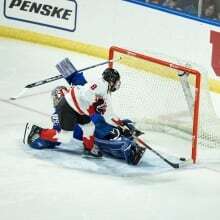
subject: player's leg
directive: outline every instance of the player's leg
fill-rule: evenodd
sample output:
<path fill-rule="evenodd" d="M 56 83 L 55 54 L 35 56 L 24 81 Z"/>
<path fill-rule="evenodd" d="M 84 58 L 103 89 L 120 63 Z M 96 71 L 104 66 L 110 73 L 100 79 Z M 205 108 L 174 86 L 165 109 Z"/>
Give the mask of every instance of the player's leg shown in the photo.
<path fill-rule="evenodd" d="M 39 149 L 49 148 L 53 148 L 61 143 L 68 143 L 72 140 L 73 136 L 73 132 L 71 131 L 67 131 L 63 130 L 57 131 L 56 129 L 46 128 L 42 128 L 36 125 L 30 124 L 32 123 L 27 123 L 26 125 L 24 137 L 24 141 L 22 141 L 26 144 L 29 144 L 32 148 Z"/>
<path fill-rule="evenodd" d="M 25 133 L 25 141 L 24 142 L 29 144 L 31 147 L 39 149 L 47 148 L 48 147 L 57 145 L 57 143 L 66 143 L 70 142 L 73 137 L 73 130 L 74 126 L 77 122 L 76 118 L 73 115 L 71 111 L 72 111 L 65 101 L 63 97 L 59 102 L 56 107 L 56 112 L 52 116 L 53 126 L 54 124 L 53 128 L 42 128 L 38 126 L 29 124 L 26 126 Z"/>
<path fill-rule="evenodd" d="M 29 123 L 27 123 L 25 127 L 25 129 L 23 141 L 24 144 L 28 144 L 31 147 L 37 149 L 53 148 L 61 143 L 57 141 L 57 139 L 52 140 L 54 141 L 47 140 L 41 137 L 41 133 L 43 130 L 47 130 L 48 129 L 44 129 L 36 125 Z M 51 135 L 52 136 L 53 136 L 52 132 Z"/>
<path fill-rule="evenodd" d="M 95 128 L 93 123 L 91 121 L 90 117 L 86 115 L 81 115 L 76 112 L 69 106 L 64 97 L 62 97 L 56 107 L 56 114 L 53 115 L 54 127 L 55 128 L 56 128 L 56 135 L 54 135 L 54 133 L 55 129 L 45 129 L 41 132 L 41 137 L 45 140 L 64 142 L 70 141 L 73 137 L 74 133 L 76 125 L 80 125 L 82 132 L 82 139 L 84 147 L 84 153 L 89 156 L 97 157 L 97 158 L 102 156 L 101 152 L 99 150 L 94 144 L 94 132 Z"/>
<path fill-rule="evenodd" d="M 82 130 L 82 139 L 84 147 L 84 156 L 89 157 L 94 157 L 98 158 L 102 157 L 102 154 L 98 147 L 96 146 L 94 141 L 95 141 L 94 133 L 95 131 L 95 126 L 93 122 L 92 122 L 90 117 L 85 115 L 78 115 L 78 123 L 80 127 Z"/>

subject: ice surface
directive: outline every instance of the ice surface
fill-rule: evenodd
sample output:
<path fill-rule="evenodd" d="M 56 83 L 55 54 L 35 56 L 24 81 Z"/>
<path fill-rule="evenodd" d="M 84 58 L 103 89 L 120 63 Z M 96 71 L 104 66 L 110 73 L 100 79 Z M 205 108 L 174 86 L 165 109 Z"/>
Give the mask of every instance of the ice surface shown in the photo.
<path fill-rule="evenodd" d="M 66 85 L 65 81 L 61 80 L 39 87 L 31 89 L 20 99 L 12 101 L 8 98 L 15 95 L 27 84 L 58 74 L 54 65 L 65 57 L 70 57 L 79 69 L 101 61 L 98 59 L 70 52 L 12 40 L 0 39 L 0 126 L 1 130 L 0 159 L 0 218 L 4 220 L 23 219 L 35 220 L 64 219 L 90 220 L 109 219 L 120 220 L 149 219 L 160 220 L 193 219 L 204 220 L 208 219 L 215 220 L 220 219 L 219 207 L 220 201 L 220 158 L 219 151 L 213 150 L 201 150 L 202 159 L 198 164 L 179 170 L 174 170 L 150 152 L 147 151 L 139 167 L 133 167 L 119 161 L 108 158 L 101 160 L 90 160 L 81 158 L 79 154 L 82 149 L 73 146 L 76 153 L 69 153 L 71 146 L 63 146 L 63 152 L 51 151 L 36 151 L 22 144 L 22 139 L 24 127 L 27 121 L 35 122 L 43 126 L 50 126 L 49 116 L 52 111 L 49 91 L 57 85 Z M 160 136 L 164 141 L 164 145 L 177 144 L 177 139 Z M 144 138 L 151 142 L 151 135 Z M 95 71 L 100 71 L 105 67 L 99 67 Z M 88 75 L 95 73 L 88 71 Z"/>

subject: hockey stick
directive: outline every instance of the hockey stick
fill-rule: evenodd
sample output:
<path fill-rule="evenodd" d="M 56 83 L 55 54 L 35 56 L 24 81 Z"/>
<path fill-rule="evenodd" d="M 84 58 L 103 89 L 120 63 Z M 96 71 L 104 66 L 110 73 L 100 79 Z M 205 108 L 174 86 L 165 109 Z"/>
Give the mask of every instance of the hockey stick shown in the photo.
<path fill-rule="evenodd" d="M 178 159 L 182 162 L 178 163 L 176 163 L 172 162 L 166 158 L 158 152 L 148 145 L 141 139 L 133 134 L 132 135 L 132 136 L 134 139 L 135 140 L 141 144 L 140 147 L 145 148 L 143 149 L 147 149 L 149 150 L 155 154 L 161 159 L 172 167 L 176 169 L 183 167 L 187 164 L 192 163 L 192 160 L 186 160 L 186 159 L 181 157 L 181 158 Z M 122 125 L 121 125 L 120 121 L 115 121 L 117 120 L 112 119 L 112 121 L 121 127 L 125 127 Z"/>
<path fill-rule="evenodd" d="M 180 158 L 181 162 L 180 163 L 176 163 L 172 162 L 163 156 L 158 152 L 148 145 L 141 139 L 137 137 L 133 136 L 134 139 L 138 142 L 144 146 L 144 148 L 146 148 L 151 151 L 155 154 L 161 159 L 172 167 L 176 169 L 179 168 L 184 167 L 182 166 L 186 165 L 186 162 L 189 161 L 184 158 Z M 184 164 L 183 162 L 184 160 Z M 191 160 L 190 161 L 191 163 Z"/>
<path fill-rule="evenodd" d="M 53 77 L 52 77 L 42 80 L 26 85 L 20 93 L 16 96 L 10 98 L 10 100 L 15 100 L 24 94 L 28 89 L 39 86 L 44 84 L 49 83 L 53 81 L 58 80 L 64 77 L 61 75 L 57 75 Z M 122 59 L 120 56 L 119 58 L 112 60 L 105 61 L 97 64 L 86 67 L 76 71 L 74 72 L 80 72 L 101 66 L 106 64 L 118 61 Z"/>

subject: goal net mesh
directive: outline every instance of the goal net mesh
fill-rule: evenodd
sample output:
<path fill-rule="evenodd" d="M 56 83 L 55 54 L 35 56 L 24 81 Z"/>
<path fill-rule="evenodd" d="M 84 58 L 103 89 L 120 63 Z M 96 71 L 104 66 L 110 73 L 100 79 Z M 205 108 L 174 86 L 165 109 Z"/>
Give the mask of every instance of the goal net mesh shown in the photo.
<path fill-rule="evenodd" d="M 205 75 L 201 74 L 201 79 L 200 88 L 197 87 L 196 75 L 190 72 L 187 67 L 176 68 L 175 64 L 164 61 L 147 59 L 144 55 L 122 49 L 118 50 L 112 47 L 111 55 L 113 59 L 122 58 L 118 61 L 113 63 L 113 67 L 120 71 L 122 84 L 119 92 L 113 96 L 114 110 L 122 118 L 126 117 L 134 120 L 139 128 L 145 131 L 146 142 L 162 147 L 168 145 L 168 152 L 171 147 L 173 152 L 179 155 L 182 147 L 181 155 L 187 156 L 196 159 L 196 152 L 193 152 L 193 148 L 197 148 L 198 146 L 212 148 L 217 148 L 220 143 L 220 122 L 215 113 L 208 90 L 208 81 Z M 198 90 L 200 90 L 199 102 L 196 102 L 196 97 L 198 94 Z M 198 128 L 195 114 L 198 110 Z M 188 75 L 179 76 L 185 71 Z M 194 140 L 198 137 L 198 140 Z"/>

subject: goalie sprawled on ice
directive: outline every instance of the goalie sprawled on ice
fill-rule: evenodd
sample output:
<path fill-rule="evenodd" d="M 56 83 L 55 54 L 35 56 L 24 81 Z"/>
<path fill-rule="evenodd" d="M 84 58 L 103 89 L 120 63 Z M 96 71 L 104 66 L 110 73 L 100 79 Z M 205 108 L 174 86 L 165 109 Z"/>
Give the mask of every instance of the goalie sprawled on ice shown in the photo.
<path fill-rule="evenodd" d="M 142 133 L 135 128 L 134 125 L 130 120 L 121 120 L 112 114 L 110 122 L 104 117 L 107 108 L 111 109 L 110 106 L 109 96 L 120 87 L 120 76 L 116 69 L 108 68 L 102 73 L 102 78 L 94 80 L 90 82 L 85 79 L 83 73 L 79 73 L 68 59 L 65 59 L 56 66 L 59 71 L 71 86 L 68 90 L 65 86 L 59 86 L 52 91 L 53 102 L 55 108 L 55 112 L 52 116 L 53 125 L 53 129 L 46 129 L 27 123 L 24 138 L 24 143 L 28 143 L 33 148 L 37 149 L 54 148 L 63 143 L 67 143 L 73 138 L 82 141 L 84 148 L 84 156 L 91 157 L 100 158 L 103 154 L 111 156 L 115 158 L 124 160 L 129 164 L 137 165 L 143 155 L 145 148 L 141 147 L 136 143 L 135 138 Z"/>

